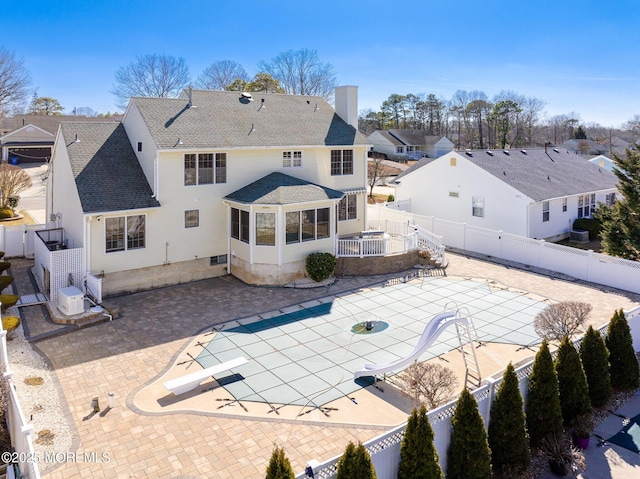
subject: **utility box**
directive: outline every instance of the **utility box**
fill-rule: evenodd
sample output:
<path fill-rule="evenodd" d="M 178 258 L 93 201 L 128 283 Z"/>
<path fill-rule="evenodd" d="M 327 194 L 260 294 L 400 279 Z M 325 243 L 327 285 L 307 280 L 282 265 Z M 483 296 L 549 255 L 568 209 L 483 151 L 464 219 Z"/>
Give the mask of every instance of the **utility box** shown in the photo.
<path fill-rule="evenodd" d="M 73 286 L 58 289 L 57 307 L 64 315 L 72 315 L 84 313 L 84 292 Z"/>

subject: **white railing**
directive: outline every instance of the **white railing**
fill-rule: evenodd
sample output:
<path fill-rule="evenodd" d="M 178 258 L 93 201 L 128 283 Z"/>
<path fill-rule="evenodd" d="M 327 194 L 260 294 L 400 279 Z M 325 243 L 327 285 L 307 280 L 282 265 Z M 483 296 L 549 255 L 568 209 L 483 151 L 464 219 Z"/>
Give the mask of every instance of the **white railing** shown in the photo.
<path fill-rule="evenodd" d="M 455 248 L 521 264 L 545 269 L 568 275 L 581 280 L 608 286 L 640 294 L 640 262 L 627 260 L 590 251 L 585 251 L 540 240 L 515 235 L 501 231 L 488 229 L 433 217 L 427 217 L 381 206 L 369 205 L 367 211 L 368 223 L 376 222 L 393 221 L 415 225 L 441 238 L 441 244 L 449 248 Z"/>
<path fill-rule="evenodd" d="M 442 242 L 442 237 L 434 234 L 422 227 L 404 222 L 389 220 L 376 220 L 367 221 L 368 230 L 381 231 L 385 233 L 383 237 L 375 238 L 360 238 L 336 239 L 335 253 L 337 257 L 353 257 L 382 256 L 405 253 L 418 249 L 426 249 L 435 261 L 444 264 L 444 256 L 445 248 Z"/>
<path fill-rule="evenodd" d="M 406 423 L 392 429 L 387 432 L 368 441 L 363 444 L 371 456 L 372 461 L 376 469 L 378 479 L 396 479 L 400 461 L 400 448 Z M 434 433 L 434 445 L 438 453 L 441 468 L 446 474 L 446 460 L 451 434 L 451 419 L 455 410 L 456 399 L 428 412 L 428 417 Z M 485 423 L 485 428 L 489 426 L 491 406 L 502 380 L 501 376 L 496 379 L 490 378 L 485 380 L 486 384 L 478 388 L 472 392 L 478 404 L 478 410 Z M 314 467 L 314 477 L 320 479 L 334 479 L 337 474 L 337 464 L 340 454 Z M 525 403 L 527 397 L 529 377 L 533 366 L 533 360 L 515 369 L 519 382 L 519 388 Z M 634 344 L 640 344 L 640 306 L 625 313 L 632 332 Z M 608 323 L 599 328 L 601 333 L 606 334 Z M 302 473 L 297 475 L 295 479 L 307 479 L 306 475 Z M 574 344 L 578 346 L 583 338 L 579 338 Z M 557 351 L 553 351 L 551 355 L 555 357 Z"/>
<path fill-rule="evenodd" d="M 7 422 L 12 446 L 19 461 L 17 463 L 21 473 L 21 477 L 27 479 L 40 479 L 40 474 L 34 451 L 32 438 L 33 426 L 27 422 L 26 418 L 22 410 L 13 381 L 13 374 L 9 368 L 7 345 L 6 338 L 7 332 L 3 330 L 0 323 L 0 372 L 6 382 L 7 396 Z"/>

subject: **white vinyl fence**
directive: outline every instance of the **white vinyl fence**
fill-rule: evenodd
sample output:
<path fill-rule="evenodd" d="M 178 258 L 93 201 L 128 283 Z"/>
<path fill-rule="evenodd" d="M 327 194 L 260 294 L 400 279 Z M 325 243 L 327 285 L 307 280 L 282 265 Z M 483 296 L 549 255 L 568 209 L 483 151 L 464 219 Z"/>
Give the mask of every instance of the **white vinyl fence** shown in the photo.
<path fill-rule="evenodd" d="M 378 479 L 396 479 L 400 461 L 400 448 L 406 425 L 405 423 L 371 440 L 364 443 L 375 467 Z M 439 460 L 442 470 L 446 473 L 446 460 L 451 434 L 451 421 L 455 408 L 456 399 L 446 404 L 428 412 L 428 417 L 434 433 L 434 444 L 439 456 Z M 486 379 L 485 384 L 472 392 L 478 404 L 479 412 L 487 428 L 489 423 L 491 406 L 502 381 L 501 375 L 498 379 Z M 340 456 L 336 456 L 313 467 L 315 479 L 331 479 L 337 476 L 337 464 Z M 528 381 L 533 365 L 532 361 L 515 369 L 519 382 L 519 388 L 525 402 L 528 390 Z M 633 336 L 634 345 L 640 344 L 640 306 L 633 310 L 625 313 Z M 304 479 L 308 477 L 305 473 L 299 473 L 295 479 Z M 608 323 L 599 328 L 604 336 Z M 578 348 L 581 338 L 574 343 Z M 555 351 L 551 353 L 555 357 Z"/>
<path fill-rule="evenodd" d="M 380 221 L 387 220 L 416 225 L 440 237 L 446 247 L 459 249 L 503 260 L 511 261 L 568 275 L 578 279 L 640 294 L 640 263 L 589 251 L 564 246 L 493 230 L 426 216 L 417 215 L 384 206 L 370 205 L 367 211 L 368 221 L 376 224 Z"/>
<path fill-rule="evenodd" d="M 0 251 L 5 252 L 5 258 L 22 257 L 33 258 L 34 254 L 34 243 L 35 231 L 45 228 L 47 225 L 24 225 L 0 225 Z"/>
<path fill-rule="evenodd" d="M 33 431 L 33 426 L 28 423 L 20 405 L 15 386 L 13 382 L 13 375 L 8 360 L 7 343 L 6 338 L 7 332 L 3 329 L 0 321 L 0 373 L 4 379 L 7 392 L 7 424 L 11 438 L 11 443 L 15 453 L 14 455 L 18 460 L 17 464 L 21 473 L 21 478 L 30 479 L 40 479 L 40 474 L 37 462 L 32 459 L 36 457 L 34 452 L 32 435 Z"/>

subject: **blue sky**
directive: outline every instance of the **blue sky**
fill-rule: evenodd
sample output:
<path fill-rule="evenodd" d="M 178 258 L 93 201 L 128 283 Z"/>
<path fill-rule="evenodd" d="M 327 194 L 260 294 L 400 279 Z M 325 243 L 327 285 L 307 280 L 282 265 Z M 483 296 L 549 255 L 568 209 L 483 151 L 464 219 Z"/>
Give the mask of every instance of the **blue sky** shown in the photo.
<path fill-rule="evenodd" d="M 184 58 L 194 78 L 214 61 L 230 59 L 239 62 L 252 77 L 260 60 L 269 60 L 285 50 L 316 49 L 321 60 L 333 65 L 339 84 L 359 85 L 359 109 L 377 109 L 390 94 L 433 93 L 448 100 L 456 90 L 481 90 L 491 98 L 504 89 L 544 101 L 547 115 L 578 113 L 583 121 L 616 127 L 640 112 L 640 0 L 591 1 L 559 0 L 516 1 L 495 0 L 446 2 L 426 0 L 367 1 L 345 0 L 281 0 L 273 2 L 212 0 L 154 1 L 68 1 L 0 0 L 3 34 L 0 45 L 23 59 L 39 95 L 57 98 L 67 111 L 86 105 L 100 112 L 116 110 L 114 97 L 109 92 L 113 85 L 115 70 L 134 61 L 136 56 L 151 53 L 166 54 Z"/>

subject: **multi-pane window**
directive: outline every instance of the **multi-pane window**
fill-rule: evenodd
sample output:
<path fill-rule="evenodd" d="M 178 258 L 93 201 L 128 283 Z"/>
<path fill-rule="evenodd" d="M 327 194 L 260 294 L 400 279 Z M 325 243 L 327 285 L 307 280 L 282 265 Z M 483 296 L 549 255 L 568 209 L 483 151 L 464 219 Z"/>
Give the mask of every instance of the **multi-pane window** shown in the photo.
<path fill-rule="evenodd" d="M 275 213 L 256 213 L 256 245 L 268 245 L 272 246 L 275 245 Z"/>
<path fill-rule="evenodd" d="M 131 216 L 126 216 L 110 218 L 106 218 L 105 223 L 105 251 L 110 252 L 123 251 L 133 249 L 145 248 L 146 227 L 144 215 L 133 215 Z"/>
<path fill-rule="evenodd" d="M 213 184 L 213 154 L 209 153 L 207 154 L 198 154 L 198 184 Z"/>
<path fill-rule="evenodd" d="M 226 153 L 203 153 L 199 154 L 184 154 L 184 186 L 220 183 L 226 183 Z"/>
<path fill-rule="evenodd" d="M 331 166 L 330 171 L 332 176 L 341 175 L 349 175 L 353 174 L 353 150 L 331 150 Z"/>
<path fill-rule="evenodd" d="M 357 195 L 347 195 L 341 199 L 338 205 L 338 220 L 341 221 L 357 219 Z"/>
<path fill-rule="evenodd" d="M 288 244 L 295 243 L 300 241 L 300 212 L 298 211 L 286 212 L 286 224 L 285 229 L 286 243 Z"/>
<path fill-rule="evenodd" d="M 478 217 L 484 217 L 484 197 L 473 197 L 472 200 L 472 212 L 473 216 Z"/>
<path fill-rule="evenodd" d="M 542 204 L 542 221 L 545 222 L 549 221 L 550 216 L 549 211 L 549 201 L 544 201 Z"/>
<path fill-rule="evenodd" d="M 185 228 L 190 228 L 199 227 L 199 210 L 186 210 L 184 214 L 184 224 Z"/>
<path fill-rule="evenodd" d="M 330 208 L 321 208 L 317 209 L 311 209 L 299 211 L 286 212 L 286 224 L 285 229 L 286 243 L 289 244 L 319 239 L 328 238 L 330 234 L 329 222 L 330 212 Z"/>
<path fill-rule="evenodd" d="M 396 146 L 396 153 L 401 154 L 405 151 L 404 150 L 403 146 Z"/>
<path fill-rule="evenodd" d="M 302 167 L 302 151 L 283 151 L 283 167 Z"/>
<path fill-rule="evenodd" d="M 595 209 L 596 203 L 595 199 L 596 197 L 595 193 L 590 195 L 588 194 L 586 195 L 582 195 L 578 197 L 578 218 L 586 217 L 590 217 Z"/>
<path fill-rule="evenodd" d="M 237 239 L 246 243 L 249 243 L 249 212 L 235 208 L 231 208 L 231 238 Z"/>
<path fill-rule="evenodd" d="M 616 201 L 616 195 L 615 193 L 611 193 L 606 195 L 606 205 L 610 206 L 614 204 Z"/>

